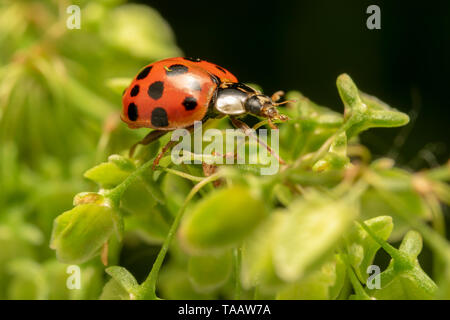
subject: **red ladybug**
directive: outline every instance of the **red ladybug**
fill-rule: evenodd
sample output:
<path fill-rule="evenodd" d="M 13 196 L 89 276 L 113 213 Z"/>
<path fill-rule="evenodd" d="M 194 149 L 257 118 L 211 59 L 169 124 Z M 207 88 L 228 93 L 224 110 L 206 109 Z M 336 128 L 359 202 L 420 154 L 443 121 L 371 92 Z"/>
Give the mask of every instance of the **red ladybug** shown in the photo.
<path fill-rule="evenodd" d="M 131 128 L 137 128 L 144 127 L 156 129 L 138 144 L 147 144 L 168 132 L 180 128 L 191 128 L 195 121 L 205 121 L 212 118 L 218 118 L 228 115 L 235 126 L 244 129 L 249 129 L 246 124 L 236 119 L 248 113 L 267 119 L 269 124 L 273 127 L 272 120 L 287 120 L 286 116 L 279 114 L 276 101 L 284 94 L 280 91 L 269 97 L 244 84 L 239 82 L 235 76 L 227 70 L 215 64 L 199 59 L 176 57 L 155 62 L 143 68 L 124 92 L 122 100 L 123 104 L 121 119 Z"/>

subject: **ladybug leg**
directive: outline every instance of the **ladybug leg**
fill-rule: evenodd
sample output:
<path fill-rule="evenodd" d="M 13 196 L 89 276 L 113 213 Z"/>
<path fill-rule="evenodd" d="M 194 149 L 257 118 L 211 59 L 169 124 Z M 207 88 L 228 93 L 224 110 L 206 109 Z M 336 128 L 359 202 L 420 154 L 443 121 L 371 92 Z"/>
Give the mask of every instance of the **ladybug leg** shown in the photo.
<path fill-rule="evenodd" d="M 178 141 L 174 141 L 170 140 L 162 149 L 161 151 L 156 157 L 153 163 L 152 169 L 154 170 L 159 163 L 159 162 L 166 152 L 174 146 L 179 143 Z M 193 125 L 191 126 L 186 128 L 190 133 L 194 130 L 194 126 Z"/>
<path fill-rule="evenodd" d="M 168 131 L 159 130 L 155 130 L 153 131 L 152 131 L 148 134 L 140 141 L 136 143 L 130 148 L 129 153 L 129 157 L 132 158 L 136 148 L 139 145 L 147 145 L 165 135 Z"/>
<path fill-rule="evenodd" d="M 158 166 L 159 162 L 164 155 L 167 151 L 178 143 L 178 141 L 173 141 L 171 140 L 163 147 L 161 151 L 156 157 L 153 163 L 152 169 L 155 170 L 156 166 Z"/>
<path fill-rule="evenodd" d="M 285 92 L 281 90 L 280 90 L 276 92 L 271 96 L 272 101 L 276 102 L 277 101 L 285 94 Z"/>
<path fill-rule="evenodd" d="M 267 149 L 271 155 L 272 155 L 278 160 L 280 164 L 286 164 L 284 160 L 277 154 L 267 145 L 261 141 L 259 139 L 254 133 L 252 129 L 245 123 L 235 118 L 231 117 L 230 116 L 231 121 L 236 128 L 243 130 L 244 134 L 248 136 L 252 136 L 258 143 L 259 144 Z"/>

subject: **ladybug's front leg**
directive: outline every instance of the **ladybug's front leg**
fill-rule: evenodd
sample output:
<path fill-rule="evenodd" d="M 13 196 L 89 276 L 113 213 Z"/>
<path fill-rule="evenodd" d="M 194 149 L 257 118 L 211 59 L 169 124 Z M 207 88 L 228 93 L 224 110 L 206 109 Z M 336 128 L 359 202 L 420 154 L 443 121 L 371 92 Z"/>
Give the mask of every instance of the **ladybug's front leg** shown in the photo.
<path fill-rule="evenodd" d="M 129 157 L 132 158 L 135 150 L 138 145 L 147 145 L 165 135 L 168 131 L 160 130 L 153 130 L 148 134 L 140 141 L 136 143 L 130 148 L 129 153 Z"/>

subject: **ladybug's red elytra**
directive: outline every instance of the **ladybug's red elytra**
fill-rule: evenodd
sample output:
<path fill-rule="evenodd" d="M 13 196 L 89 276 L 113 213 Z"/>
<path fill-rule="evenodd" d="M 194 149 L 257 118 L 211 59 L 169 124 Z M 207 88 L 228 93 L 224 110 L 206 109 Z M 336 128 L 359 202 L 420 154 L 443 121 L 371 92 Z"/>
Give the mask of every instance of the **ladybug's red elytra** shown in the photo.
<path fill-rule="evenodd" d="M 209 62 L 199 59 L 178 57 L 161 60 L 148 65 L 141 70 L 124 92 L 122 100 L 123 104 L 121 119 L 131 128 L 139 128 L 144 127 L 156 129 L 137 144 L 147 144 L 162 136 L 169 131 L 181 128 L 191 128 L 195 121 L 205 121 L 212 118 L 219 118 L 228 115 L 235 126 L 244 129 L 248 129 L 248 125 L 237 119 L 248 113 L 267 119 L 268 123 L 273 127 L 272 120 L 287 120 L 286 116 L 280 114 L 276 108 L 279 99 L 283 92 L 279 91 L 270 97 L 262 94 L 256 90 L 238 81 L 234 75 L 224 68 Z"/>

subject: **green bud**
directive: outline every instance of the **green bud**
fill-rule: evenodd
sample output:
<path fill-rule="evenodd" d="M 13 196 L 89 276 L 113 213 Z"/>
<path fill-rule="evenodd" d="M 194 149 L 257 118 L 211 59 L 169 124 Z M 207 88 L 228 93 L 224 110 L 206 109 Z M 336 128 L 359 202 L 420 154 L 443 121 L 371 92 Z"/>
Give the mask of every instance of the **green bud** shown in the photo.
<path fill-rule="evenodd" d="M 54 223 L 50 247 L 55 250 L 58 260 L 65 263 L 73 263 L 75 264 L 82 263 L 91 259 L 99 254 L 102 247 L 112 234 L 120 228 L 120 223 L 121 219 L 118 215 L 117 212 L 107 205 L 101 205 L 97 203 L 88 203 L 86 204 L 81 204 L 70 210 L 63 213 L 54 220 Z"/>

